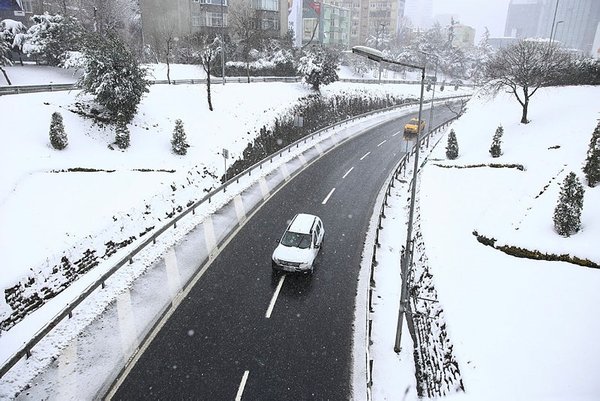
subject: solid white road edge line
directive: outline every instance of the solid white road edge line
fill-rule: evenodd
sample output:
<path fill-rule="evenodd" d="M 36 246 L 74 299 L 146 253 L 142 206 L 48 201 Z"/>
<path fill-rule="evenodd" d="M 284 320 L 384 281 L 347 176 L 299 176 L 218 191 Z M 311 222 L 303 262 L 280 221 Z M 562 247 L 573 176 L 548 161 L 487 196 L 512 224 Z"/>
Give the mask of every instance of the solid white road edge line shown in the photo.
<path fill-rule="evenodd" d="M 388 141 L 386 140 L 383 141 L 376 146 L 379 147 L 385 143 L 386 142 Z"/>
<path fill-rule="evenodd" d="M 247 370 L 246 370 L 243 375 L 241 381 L 241 382 L 236 395 L 235 401 L 241 401 L 244 389 L 249 375 L 249 371 Z"/>
<path fill-rule="evenodd" d="M 273 295 L 268 308 L 265 315 L 265 318 L 269 319 L 271 315 L 273 310 L 278 296 L 281 289 L 286 276 L 286 274 L 282 275 L 280 279 L 277 287 Z"/>
<path fill-rule="evenodd" d="M 336 189 L 337 188 L 333 188 L 325 198 L 322 202 L 323 205 L 325 205 Z"/>
<path fill-rule="evenodd" d="M 360 158 L 361 161 L 367 157 L 371 152 L 368 152 Z"/>
<path fill-rule="evenodd" d="M 342 178 L 344 179 L 354 168 L 353 166 L 352 168 L 351 168 L 344 174 Z"/>

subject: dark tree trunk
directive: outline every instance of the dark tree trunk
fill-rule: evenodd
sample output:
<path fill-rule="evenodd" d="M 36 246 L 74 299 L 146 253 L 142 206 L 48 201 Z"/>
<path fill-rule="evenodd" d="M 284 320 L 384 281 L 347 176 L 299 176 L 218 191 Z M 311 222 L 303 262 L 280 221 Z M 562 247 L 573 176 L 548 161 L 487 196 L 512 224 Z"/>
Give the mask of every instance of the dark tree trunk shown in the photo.
<path fill-rule="evenodd" d="M 167 80 L 169 85 L 171 84 L 170 75 L 170 64 L 168 54 L 166 58 L 167 70 Z"/>
<path fill-rule="evenodd" d="M 5 68 L 0 67 L 0 69 L 2 72 L 8 84 L 8 85 L 12 85 L 12 84 L 5 70 L 3 69 Z"/>
<path fill-rule="evenodd" d="M 528 106 L 529 100 L 530 99 L 526 98 L 522 105 L 522 117 L 520 122 L 524 124 L 526 124 L 530 121 L 527 120 Z"/>
<path fill-rule="evenodd" d="M 209 108 L 210 111 L 213 111 L 212 100 L 211 100 L 210 73 L 210 62 L 207 63 L 208 67 L 206 70 L 207 74 L 207 96 Z"/>

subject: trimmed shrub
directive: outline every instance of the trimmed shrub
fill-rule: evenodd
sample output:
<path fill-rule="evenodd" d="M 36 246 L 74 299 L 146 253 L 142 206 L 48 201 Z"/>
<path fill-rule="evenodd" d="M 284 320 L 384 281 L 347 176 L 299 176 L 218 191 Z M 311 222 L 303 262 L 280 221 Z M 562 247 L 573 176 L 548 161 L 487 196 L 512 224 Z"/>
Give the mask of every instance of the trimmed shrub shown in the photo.
<path fill-rule="evenodd" d="M 553 219 L 555 229 L 559 235 L 567 237 L 580 231 L 581 223 L 580 219 L 583 206 L 584 195 L 584 191 L 583 187 L 575 173 L 571 172 L 566 177 L 561 187 L 558 203 L 555 209 Z"/>
<path fill-rule="evenodd" d="M 455 132 L 452 128 L 448 136 L 448 140 L 446 148 L 446 157 L 451 160 L 453 160 L 457 158 L 459 154 L 459 148 Z"/>
<path fill-rule="evenodd" d="M 599 122 L 593 133 L 591 138 L 586 160 L 583 169 L 587 182 L 588 186 L 593 187 L 600 182 L 600 122 Z"/>
<path fill-rule="evenodd" d="M 50 143 L 54 149 L 61 150 L 67 147 L 68 143 L 68 139 L 65 132 L 62 115 L 58 112 L 53 112 L 49 132 Z"/>
<path fill-rule="evenodd" d="M 502 140 L 503 131 L 503 127 L 500 125 L 497 129 L 493 137 L 491 146 L 489 150 L 490 153 L 492 157 L 496 158 L 501 156 L 502 154 L 501 146 Z"/>
<path fill-rule="evenodd" d="M 177 119 L 175 122 L 175 126 L 171 142 L 173 152 L 179 155 L 185 155 L 189 146 L 184 129 L 183 124 L 181 119 Z"/>
<path fill-rule="evenodd" d="M 128 128 L 126 122 L 122 121 L 118 121 L 116 129 L 115 140 L 116 145 L 121 149 L 127 149 L 130 145 L 130 133 Z"/>

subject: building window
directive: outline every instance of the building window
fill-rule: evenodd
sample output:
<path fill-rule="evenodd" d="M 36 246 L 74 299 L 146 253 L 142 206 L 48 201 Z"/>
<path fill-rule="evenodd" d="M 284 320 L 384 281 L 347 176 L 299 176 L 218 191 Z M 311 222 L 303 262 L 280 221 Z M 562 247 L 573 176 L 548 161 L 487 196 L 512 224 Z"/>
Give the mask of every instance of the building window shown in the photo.
<path fill-rule="evenodd" d="M 22 0 L 21 2 L 23 10 L 24 11 L 28 13 L 33 13 L 32 0 Z"/>
<path fill-rule="evenodd" d="M 223 25 L 223 18 L 226 26 L 227 23 L 227 16 L 226 14 L 222 14 L 219 12 L 207 12 L 206 15 L 206 26 L 213 27 L 222 27 Z"/>
<path fill-rule="evenodd" d="M 201 16 L 193 15 L 191 17 L 191 22 L 192 26 L 197 27 L 203 26 L 202 25 L 202 18 Z"/>
<path fill-rule="evenodd" d="M 261 28 L 264 30 L 279 30 L 279 21 L 277 18 L 273 17 L 266 17 L 268 18 L 263 18 L 261 21 Z"/>
<path fill-rule="evenodd" d="M 275 11 L 279 11 L 279 4 L 278 0 L 253 0 L 252 3 L 253 8 L 257 10 Z"/>
<path fill-rule="evenodd" d="M 217 5 L 221 5 L 221 0 L 192 0 L 194 3 L 207 4 Z M 228 0 L 222 0 L 223 7 L 228 5 Z"/>

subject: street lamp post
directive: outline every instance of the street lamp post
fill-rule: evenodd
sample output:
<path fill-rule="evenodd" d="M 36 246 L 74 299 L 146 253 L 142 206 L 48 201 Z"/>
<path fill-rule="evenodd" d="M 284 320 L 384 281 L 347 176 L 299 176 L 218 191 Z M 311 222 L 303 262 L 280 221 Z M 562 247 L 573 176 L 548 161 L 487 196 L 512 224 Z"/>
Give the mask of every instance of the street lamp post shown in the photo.
<path fill-rule="evenodd" d="M 427 137 L 426 147 L 429 147 L 429 140 L 431 132 L 432 124 L 432 119 L 434 107 L 434 101 L 435 91 L 437 80 L 437 71 L 439 59 L 440 58 L 436 55 L 427 53 L 423 51 L 420 52 L 424 54 L 435 57 L 436 61 L 435 62 L 434 79 L 432 93 L 428 124 L 429 126 L 428 132 L 429 134 Z"/>
<path fill-rule="evenodd" d="M 221 55 L 222 77 L 222 84 L 225 85 L 225 48 L 224 33 L 225 29 L 224 10 L 224 0 L 221 0 Z"/>
<path fill-rule="evenodd" d="M 550 46 L 552 46 L 555 36 L 556 38 L 557 29 L 559 24 L 565 22 L 564 20 L 560 20 L 555 22 L 550 39 Z"/>
<path fill-rule="evenodd" d="M 378 50 L 363 46 L 356 46 L 352 48 L 352 52 L 380 63 L 384 62 L 417 69 L 421 71 L 421 77 L 420 98 L 418 115 L 419 129 L 416 139 L 414 163 L 411 192 L 409 216 L 405 248 L 401 260 L 401 274 L 402 278 L 398 317 L 394 351 L 398 353 L 401 348 L 401 339 L 403 323 L 405 313 L 407 316 L 407 320 L 412 318 L 409 311 L 408 292 L 408 274 L 409 266 L 412 260 L 412 236 L 416 191 L 418 166 L 420 146 L 421 126 L 424 91 L 425 67 L 391 60 L 385 59 L 382 52 Z"/>

